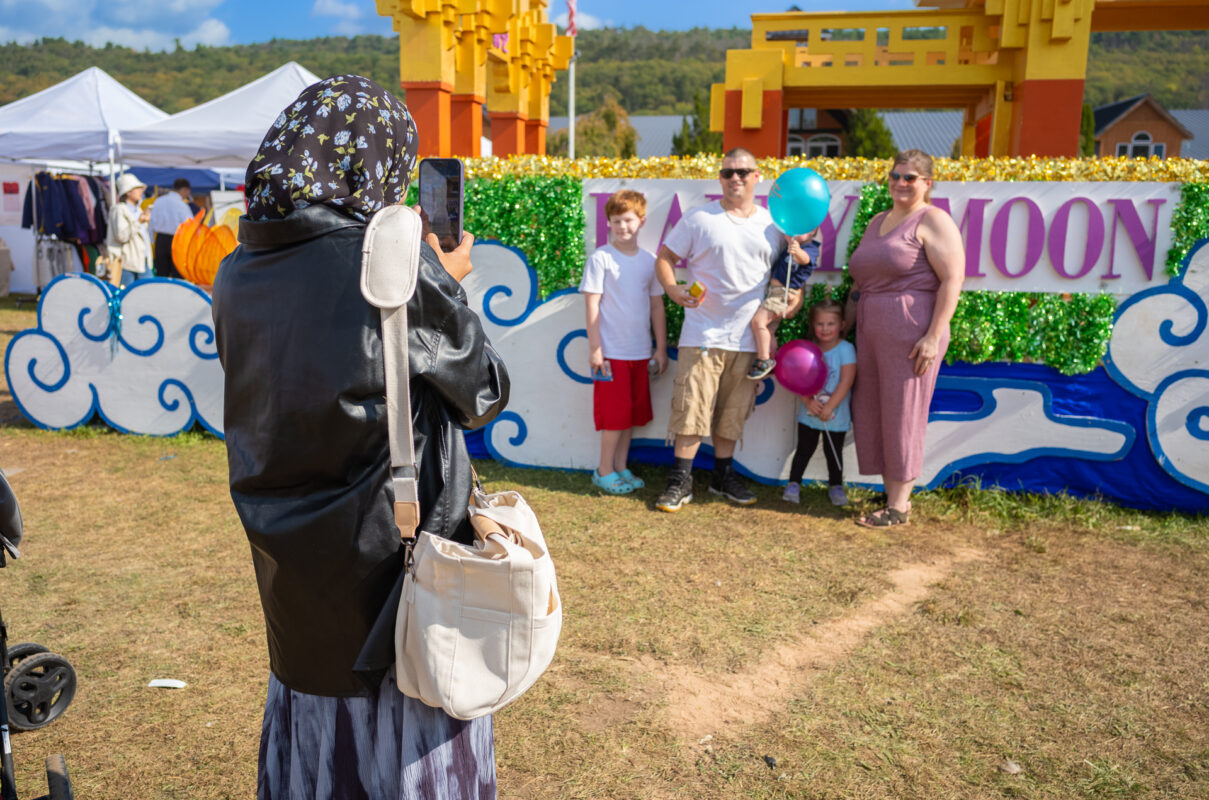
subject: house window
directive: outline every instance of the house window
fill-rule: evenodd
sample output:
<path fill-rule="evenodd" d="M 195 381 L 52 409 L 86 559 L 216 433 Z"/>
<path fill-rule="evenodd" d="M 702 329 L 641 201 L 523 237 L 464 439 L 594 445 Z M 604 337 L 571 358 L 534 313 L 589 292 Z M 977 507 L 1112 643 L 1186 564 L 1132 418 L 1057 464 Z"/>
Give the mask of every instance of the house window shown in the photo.
<path fill-rule="evenodd" d="M 788 130 L 808 131 L 818 128 L 817 115 L 817 109 L 811 108 L 790 108 L 788 116 Z"/>
<path fill-rule="evenodd" d="M 806 142 L 803 137 L 796 135 L 791 135 L 788 137 L 787 152 L 787 156 L 797 156 L 806 153 Z"/>
<path fill-rule="evenodd" d="M 1133 137 L 1130 142 L 1117 144 L 1117 155 L 1141 158 L 1147 158 L 1153 155 L 1160 158 L 1165 157 L 1165 143 L 1155 143 L 1152 138 L 1147 132 L 1139 131 Z"/>
<path fill-rule="evenodd" d="M 820 156 L 837 157 L 841 155 L 841 141 L 837 136 L 829 134 L 820 134 L 810 137 L 806 144 L 806 155 L 811 158 Z"/>

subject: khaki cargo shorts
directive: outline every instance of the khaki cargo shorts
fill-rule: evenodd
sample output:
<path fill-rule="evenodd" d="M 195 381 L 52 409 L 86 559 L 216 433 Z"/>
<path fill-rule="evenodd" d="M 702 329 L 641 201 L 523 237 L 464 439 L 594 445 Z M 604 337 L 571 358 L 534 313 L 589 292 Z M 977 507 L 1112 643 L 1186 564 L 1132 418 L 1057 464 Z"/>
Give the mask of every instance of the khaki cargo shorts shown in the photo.
<path fill-rule="evenodd" d="M 741 439 L 744 423 L 753 411 L 758 382 L 747 380 L 746 375 L 755 358 L 756 353 L 686 347 L 679 350 L 677 371 L 674 383 L 669 434 L 712 436 L 735 440 Z"/>

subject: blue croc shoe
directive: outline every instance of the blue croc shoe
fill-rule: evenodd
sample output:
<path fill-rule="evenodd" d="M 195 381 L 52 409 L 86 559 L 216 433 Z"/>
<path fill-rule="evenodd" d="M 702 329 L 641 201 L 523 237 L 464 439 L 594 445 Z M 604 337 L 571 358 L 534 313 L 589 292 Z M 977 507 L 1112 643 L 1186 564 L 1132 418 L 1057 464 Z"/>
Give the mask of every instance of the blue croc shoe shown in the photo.
<path fill-rule="evenodd" d="M 639 489 L 645 487 L 645 482 L 634 474 L 629 468 L 615 473 L 620 476 L 620 478 L 634 489 Z"/>
<path fill-rule="evenodd" d="M 618 472 L 614 472 L 601 476 L 594 470 L 591 478 L 593 485 L 607 493 L 617 495 L 623 495 L 634 491 L 634 487 L 625 481 Z"/>

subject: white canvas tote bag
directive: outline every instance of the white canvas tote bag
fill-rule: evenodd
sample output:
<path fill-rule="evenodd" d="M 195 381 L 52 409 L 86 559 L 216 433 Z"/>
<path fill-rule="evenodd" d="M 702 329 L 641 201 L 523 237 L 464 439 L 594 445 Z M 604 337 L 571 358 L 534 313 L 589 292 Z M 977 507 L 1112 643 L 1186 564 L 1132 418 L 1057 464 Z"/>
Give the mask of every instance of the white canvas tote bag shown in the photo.
<path fill-rule="evenodd" d="M 395 629 L 396 677 L 400 691 L 459 719 L 472 719 L 495 712 L 529 689 L 551 663 L 561 630 L 562 611 L 554 568 L 534 512 L 516 491 L 486 494 L 476 478 L 468 510 L 477 541 L 470 547 L 423 532 L 416 540 L 419 512 L 408 383 L 406 303 L 415 289 L 421 225 L 418 215 L 403 206 L 390 206 L 377 213 L 367 227 L 363 249 L 361 292 L 381 312 L 396 523 L 410 554 Z"/>

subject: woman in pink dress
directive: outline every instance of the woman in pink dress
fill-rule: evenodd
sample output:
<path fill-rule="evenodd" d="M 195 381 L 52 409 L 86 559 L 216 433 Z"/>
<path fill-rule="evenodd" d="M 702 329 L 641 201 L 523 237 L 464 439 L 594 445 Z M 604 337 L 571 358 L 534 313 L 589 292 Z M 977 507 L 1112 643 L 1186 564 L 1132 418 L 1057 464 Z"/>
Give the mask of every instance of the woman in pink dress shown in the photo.
<path fill-rule="evenodd" d="M 857 374 L 852 403 L 854 438 L 860 472 L 883 477 L 887 506 L 861 518 L 858 523 L 872 528 L 908 525 L 912 487 L 921 474 L 928 412 L 939 369 L 949 341 L 949 326 L 963 283 L 965 257 L 960 233 L 950 215 L 930 205 L 933 168 L 930 156 L 916 149 L 898 153 L 888 175 L 893 208 L 872 218 L 848 266 L 853 282 L 847 318 L 857 324 Z"/>

